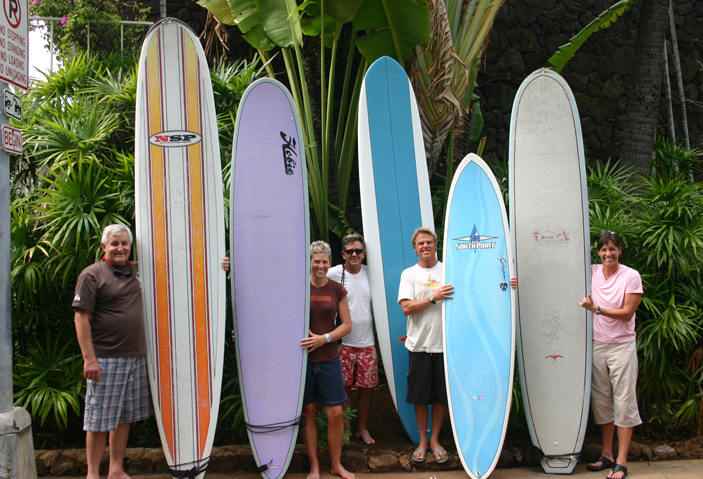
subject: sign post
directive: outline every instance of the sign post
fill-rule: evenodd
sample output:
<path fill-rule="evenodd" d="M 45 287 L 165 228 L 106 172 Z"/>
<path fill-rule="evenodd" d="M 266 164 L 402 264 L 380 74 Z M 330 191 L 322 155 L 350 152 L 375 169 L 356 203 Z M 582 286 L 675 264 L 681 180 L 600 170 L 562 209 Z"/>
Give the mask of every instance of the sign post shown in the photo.
<path fill-rule="evenodd" d="M 28 22 L 29 14 L 27 6 L 27 0 L 0 0 L 3 4 L 3 10 L 0 14 L 0 79 L 26 90 L 28 89 L 29 83 L 28 42 Z"/>
<path fill-rule="evenodd" d="M 3 478 L 14 479 L 37 479 L 30 416 L 25 409 L 13 407 L 13 370 L 11 312 L 11 241 L 9 155 L 8 150 L 14 153 L 21 153 L 21 133 L 15 128 L 9 127 L 9 117 L 0 114 L 4 149 L 0 151 L 0 474 Z M 26 90 L 29 86 L 28 65 L 28 17 L 27 0 L 0 0 L 2 7 L 0 14 L 0 89 L 4 91 L 7 87 L 6 81 Z"/>

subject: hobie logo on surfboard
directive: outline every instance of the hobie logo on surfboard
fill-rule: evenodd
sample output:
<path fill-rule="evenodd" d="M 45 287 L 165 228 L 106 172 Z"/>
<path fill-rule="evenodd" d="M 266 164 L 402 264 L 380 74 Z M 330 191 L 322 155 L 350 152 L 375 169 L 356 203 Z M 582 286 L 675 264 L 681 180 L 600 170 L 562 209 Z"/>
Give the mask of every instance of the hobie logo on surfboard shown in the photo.
<path fill-rule="evenodd" d="M 496 243 L 487 241 L 498 237 L 486 236 L 480 235 L 475 225 L 474 226 L 471 235 L 467 237 L 454 238 L 454 241 L 462 241 L 462 243 L 455 243 L 456 249 L 459 250 L 469 250 L 490 249 L 494 248 Z"/>
<path fill-rule="evenodd" d="M 184 147 L 191 146 L 200 142 L 202 139 L 201 135 L 193 132 L 180 130 L 173 131 L 167 131 L 155 134 L 149 137 L 149 142 L 155 146 L 168 147 Z"/>

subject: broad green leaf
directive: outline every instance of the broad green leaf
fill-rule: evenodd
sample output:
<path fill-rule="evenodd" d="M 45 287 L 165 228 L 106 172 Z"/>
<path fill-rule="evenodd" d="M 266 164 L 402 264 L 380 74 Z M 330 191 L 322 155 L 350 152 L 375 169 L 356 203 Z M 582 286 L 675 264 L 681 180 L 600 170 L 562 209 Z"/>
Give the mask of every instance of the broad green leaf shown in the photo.
<path fill-rule="evenodd" d="M 325 0 L 324 3 L 325 16 L 329 16 L 340 23 L 346 23 L 352 20 L 363 2 L 363 0 Z M 321 8 L 321 4 L 320 0 L 312 0 L 307 3 L 304 9 L 307 14 L 317 17 L 320 17 Z"/>
<path fill-rule="evenodd" d="M 638 0 L 622 0 L 603 12 L 576 35 L 572 38 L 568 44 L 559 47 L 559 51 L 550 57 L 548 61 L 553 66 L 552 70 L 556 72 L 560 72 L 566 64 L 573 56 L 580 47 L 592 34 L 601 29 L 609 27 L 620 16 L 634 4 Z"/>
<path fill-rule="evenodd" d="M 290 14 L 296 11 L 297 6 L 294 0 L 256 0 L 257 8 L 264 30 L 272 42 L 278 46 L 283 48 L 292 47 L 295 45 L 302 45 L 302 32 L 299 20 L 299 13 Z"/>
<path fill-rule="evenodd" d="M 319 36 L 321 24 L 319 17 L 312 18 L 308 17 L 301 19 L 301 28 L 303 33 L 307 36 Z M 325 29 L 326 37 L 334 34 L 337 28 L 337 22 L 332 17 L 326 16 L 325 19 Z"/>
<path fill-rule="evenodd" d="M 367 61 L 371 63 L 382 56 L 390 56 L 402 64 L 411 57 L 412 48 L 417 44 L 429 44 L 430 24 L 429 11 L 425 0 L 380 0 L 376 1 L 366 0 L 362 4 L 352 21 L 355 31 L 373 31 L 369 34 L 358 36 L 356 41 L 358 49 Z"/>
<path fill-rule="evenodd" d="M 251 9 L 244 12 L 236 18 L 235 24 L 237 25 L 242 33 L 245 34 L 251 30 L 251 29 L 261 25 L 261 20 L 258 13 L 257 9 Z"/>
<path fill-rule="evenodd" d="M 197 3 L 205 8 L 221 23 L 228 25 L 234 25 L 236 16 L 233 12 L 233 10 L 227 0 L 201 0 Z"/>
<path fill-rule="evenodd" d="M 244 39 L 249 43 L 256 48 L 263 51 L 269 51 L 276 47 L 276 46 L 267 35 L 264 29 L 262 24 L 258 24 L 253 28 L 243 35 Z"/>

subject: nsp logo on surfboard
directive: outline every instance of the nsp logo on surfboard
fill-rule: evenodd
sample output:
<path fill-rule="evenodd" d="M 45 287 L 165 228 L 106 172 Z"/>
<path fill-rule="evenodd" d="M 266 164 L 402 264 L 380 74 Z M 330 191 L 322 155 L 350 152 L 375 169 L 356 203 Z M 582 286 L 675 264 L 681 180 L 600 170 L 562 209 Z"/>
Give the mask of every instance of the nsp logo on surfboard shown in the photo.
<path fill-rule="evenodd" d="M 177 130 L 173 131 L 168 131 L 157 133 L 149 137 L 149 141 L 152 145 L 164 147 L 185 147 L 194 145 L 200 142 L 202 139 L 201 135 L 193 132 L 181 130 Z"/>
<path fill-rule="evenodd" d="M 474 226 L 471 235 L 467 237 L 454 238 L 454 241 L 462 241 L 465 243 L 455 243 L 456 249 L 459 250 L 468 250 L 491 249 L 495 247 L 496 242 L 487 242 L 487 241 L 498 237 L 486 236 L 480 235 L 475 225 Z"/>

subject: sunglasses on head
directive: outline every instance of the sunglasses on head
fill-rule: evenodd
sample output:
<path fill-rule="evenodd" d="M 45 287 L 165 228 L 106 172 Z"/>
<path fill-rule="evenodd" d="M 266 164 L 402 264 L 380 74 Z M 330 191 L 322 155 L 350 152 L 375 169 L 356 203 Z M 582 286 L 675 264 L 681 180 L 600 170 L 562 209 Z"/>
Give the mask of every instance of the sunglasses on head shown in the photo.
<path fill-rule="evenodd" d="M 607 231 L 603 231 L 598 235 L 599 237 L 606 233 L 608 233 L 612 235 L 618 236 L 618 235 L 615 231 L 605 230 Z"/>
<path fill-rule="evenodd" d="M 343 252 L 350 256 L 354 254 L 361 255 L 364 251 L 364 249 L 347 249 L 343 251 Z"/>
<path fill-rule="evenodd" d="M 113 271 L 114 275 L 118 277 L 122 277 L 123 276 L 127 278 L 131 277 L 133 273 L 133 268 L 130 261 L 126 261 L 130 268 L 130 271 L 126 272 L 121 271 L 116 269 L 114 267 L 106 256 L 103 256 L 103 259 L 106 261 Z"/>

